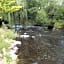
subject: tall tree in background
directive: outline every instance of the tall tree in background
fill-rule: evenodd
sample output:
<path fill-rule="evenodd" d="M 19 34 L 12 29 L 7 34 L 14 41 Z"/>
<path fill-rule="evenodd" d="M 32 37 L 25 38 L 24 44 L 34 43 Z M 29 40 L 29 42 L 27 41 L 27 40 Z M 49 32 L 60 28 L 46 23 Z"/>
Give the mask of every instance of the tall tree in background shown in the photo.
<path fill-rule="evenodd" d="M 64 24 L 63 20 L 64 22 L 64 3 L 63 5 L 64 1 L 63 0 L 59 1 L 61 0 L 0 0 L 0 16 L 4 16 L 2 15 L 7 16 L 5 14 L 9 15 L 8 16 L 8 19 L 11 20 L 10 15 L 11 11 L 12 12 L 16 13 L 14 14 L 15 18 L 14 21 L 17 21 L 17 23 L 19 18 L 22 23 L 23 24 L 32 25 L 36 24 L 49 25 L 53 22 L 57 24 L 58 23 L 60 22 L 62 24 L 63 23 Z M 22 11 L 20 10 L 22 7 L 23 5 L 23 10 Z M 12 14 L 11 14 L 12 16 L 14 15 Z"/>
<path fill-rule="evenodd" d="M 29 24 L 30 22 L 32 24 L 36 22 L 36 18 L 38 10 L 39 4 L 40 6 L 39 2 L 38 2 L 35 0 L 27 0 L 27 12 Z"/>
<path fill-rule="evenodd" d="M 57 25 L 63 25 L 64 23 L 63 20 L 64 20 L 64 4 L 63 4 L 63 0 L 60 1 L 60 0 L 37 0 L 38 2 L 40 2 L 40 5 L 42 5 L 40 6 L 40 10 L 38 12 L 36 17 L 36 19 L 38 23 L 42 23 L 43 25 L 51 25 L 51 24 L 56 23 L 55 25 L 57 24 Z M 58 24 L 57 23 L 58 23 Z M 61 24 L 60 24 L 61 23 Z"/>
<path fill-rule="evenodd" d="M 16 0 L 0 0 L 0 16 L 3 17 L 8 17 L 8 21 L 11 22 L 10 13 L 14 12 L 22 8 L 23 7 L 16 4 Z"/>

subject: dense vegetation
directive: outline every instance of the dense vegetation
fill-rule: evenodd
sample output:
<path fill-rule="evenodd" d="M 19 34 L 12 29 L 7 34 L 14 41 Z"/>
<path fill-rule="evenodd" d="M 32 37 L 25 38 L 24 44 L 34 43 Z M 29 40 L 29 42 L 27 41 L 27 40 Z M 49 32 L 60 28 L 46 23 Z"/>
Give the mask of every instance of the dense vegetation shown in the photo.
<path fill-rule="evenodd" d="M 5 24 L 9 24 L 8 23 L 12 26 L 12 25 L 19 24 L 24 26 L 29 25 L 40 25 L 44 27 L 46 27 L 50 25 L 50 26 L 54 26 L 56 28 L 63 28 L 64 26 L 64 0 L 59 1 L 61 0 L 0 0 L 0 54 L 5 54 L 3 55 L 5 60 L 6 60 L 7 64 L 9 63 L 10 64 L 10 63 L 12 60 L 9 55 L 9 49 L 10 51 L 9 47 L 11 43 L 11 39 L 12 41 L 14 37 L 15 38 L 17 34 L 14 33 L 12 29 L 7 29 L 5 25 Z M 41 44 L 39 42 L 38 40 L 37 45 L 41 46 Z M 31 51 L 29 43 L 28 46 L 27 50 L 30 49 Z M 37 46 L 33 47 L 33 48 L 37 49 Z M 3 23 L 3 28 L 2 26 Z M 40 33 L 39 34 L 41 37 Z M 29 38 L 28 41 L 30 40 Z M 53 42 L 55 43 L 54 40 Z M 25 53 L 24 51 L 23 54 Z M 30 42 L 32 42 L 31 40 Z M 29 54 L 28 52 L 27 54 Z"/>
<path fill-rule="evenodd" d="M 12 43 L 14 38 L 16 37 L 16 33 L 14 33 L 14 31 L 7 29 L 4 28 L 4 25 L 1 29 L 0 27 L 0 64 L 11 64 L 9 63 L 14 62 L 11 57 L 10 54 L 10 49 L 11 43 Z"/>
<path fill-rule="evenodd" d="M 39 24 L 43 26 L 45 26 L 52 25 L 54 22 L 54 26 L 57 28 L 60 28 L 64 26 L 64 1 L 63 0 L 59 1 L 61 0 L 4 0 L 6 1 L 0 0 L 0 16 L 6 20 L 8 20 L 11 25 L 15 24 L 19 24 L 19 23 L 23 25 L 30 25 Z"/>

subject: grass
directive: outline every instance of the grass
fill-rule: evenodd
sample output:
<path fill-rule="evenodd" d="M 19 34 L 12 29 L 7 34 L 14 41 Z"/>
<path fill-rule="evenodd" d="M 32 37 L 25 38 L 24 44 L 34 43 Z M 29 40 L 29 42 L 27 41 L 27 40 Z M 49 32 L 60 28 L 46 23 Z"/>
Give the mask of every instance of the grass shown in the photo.
<path fill-rule="evenodd" d="M 12 61 L 12 60 L 9 54 L 9 47 L 13 38 L 15 38 L 16 34 L 16 33 L 13 32 L 15 31 L 8 29 L 0 28 L 0 54 L 4 57 L 1 59 L 5 60 L 4 64 L 9 64 L 15 61 Z M 14 62 L 13 64 L 15 64 Z"/>

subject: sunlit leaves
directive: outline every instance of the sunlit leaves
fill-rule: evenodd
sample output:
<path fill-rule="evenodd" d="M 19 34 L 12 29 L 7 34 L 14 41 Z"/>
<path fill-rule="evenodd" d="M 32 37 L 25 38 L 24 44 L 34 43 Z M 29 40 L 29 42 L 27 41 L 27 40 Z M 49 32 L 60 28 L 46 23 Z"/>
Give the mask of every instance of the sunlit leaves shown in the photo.
<path fill-rule="evenodd" d="M 22 6 L 13 6 L 9 7 L 6 8 L 6 6 L 4 10 L 6 12 L 13 12 L 18 10 L 22 8 Z"/>
<path fill-rule="evenodd" d="M 54 24 L 55 28 L 61 28 L 63 24 L 62 22 L 57 22 Z"/>
<path fill-rule="evenodd" d="M 36 16 L 37 21 L 42 23 L 45 22 L 46 22 L 47 18 L 47 14 L 46 13 L 42 8 L 39 12 L 38 10 L 37 18 Z"/>
<path fill-rule="evenodd" d="M 6 13 L 16 11 L 22 8 L 22 6 L 17 6 L 16 4 L 16 0 L 0 0 L 0 15 Z"/>
<path fill-rule="evenodd" d="M 5 6 L 11 5 L 12 4 L 16 2 L 17 1 L 13 1 L 9 2 L 5 2 L 4 5 Z"/>

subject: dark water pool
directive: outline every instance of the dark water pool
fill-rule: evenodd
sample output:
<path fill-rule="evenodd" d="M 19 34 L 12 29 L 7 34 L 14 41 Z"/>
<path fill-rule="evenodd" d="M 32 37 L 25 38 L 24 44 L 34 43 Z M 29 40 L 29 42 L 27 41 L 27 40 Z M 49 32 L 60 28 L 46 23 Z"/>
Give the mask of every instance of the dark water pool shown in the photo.
<path fill-rule="evenodd" d="M 20 39 L 22 43 L 20 50 L 19 48 L 18 59 L 19 59 L 17 63 L 18 64 L 64 64 L 64 37 L 63 32 L 59 31 L 44 31 L 40 30 L 42 31 L 31 31 L 33 32 L 29 31 L 25 31 L 29 34 L 28 35 L 32 36 L 28 38 L 23 39 L 25 38 L 20 38 Z M 33 37 L 35 38 L 32 38 Z"/>

